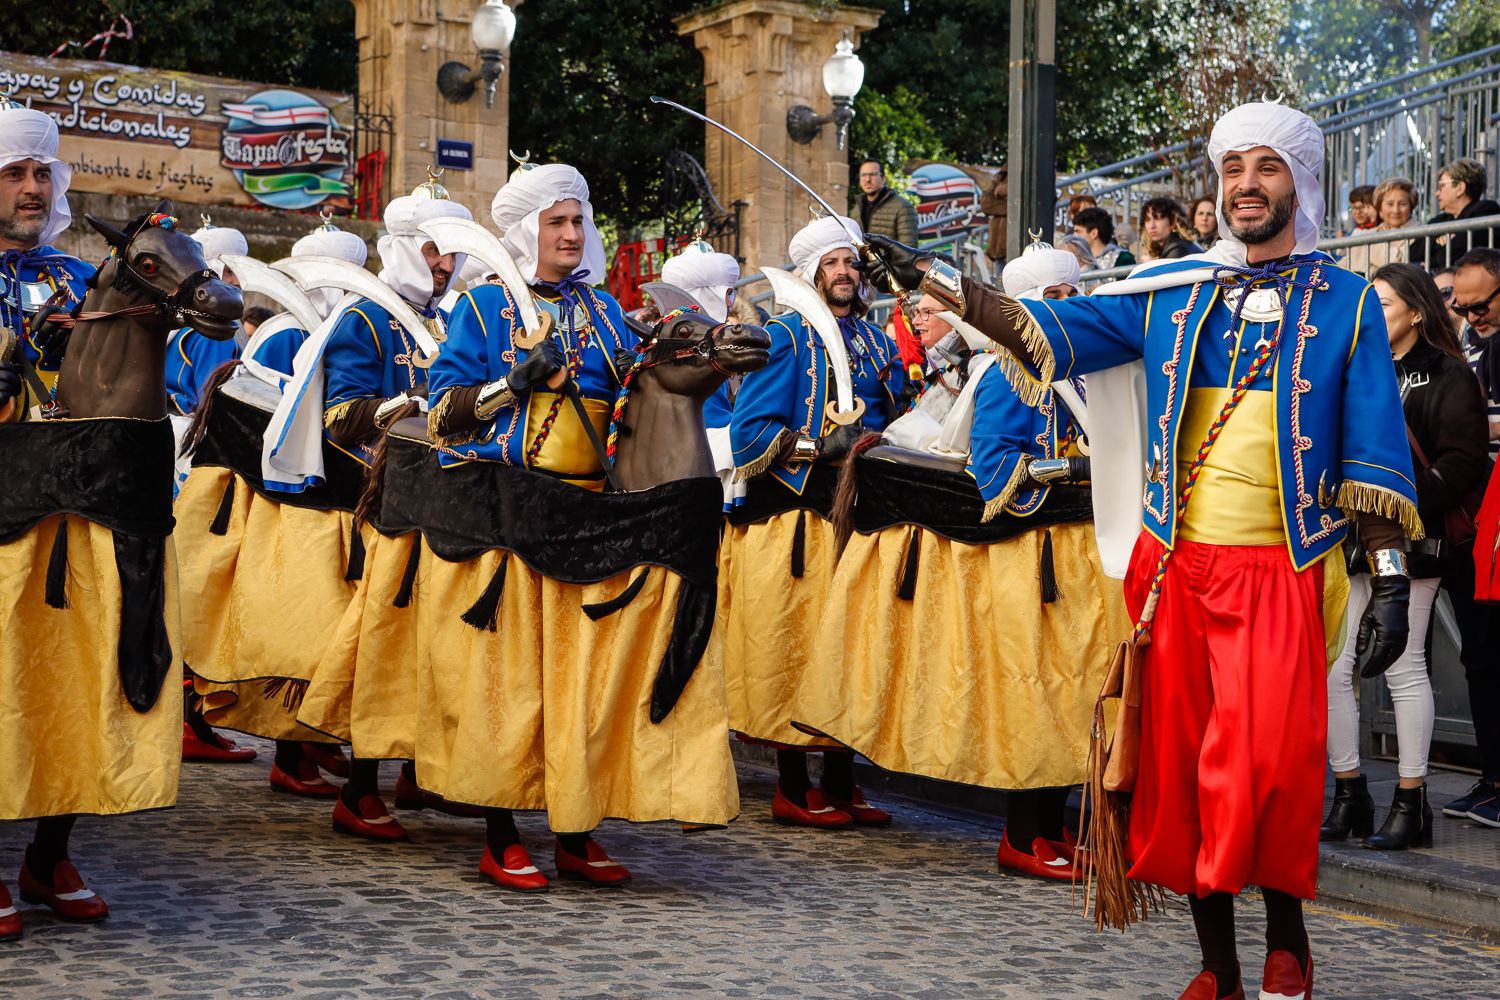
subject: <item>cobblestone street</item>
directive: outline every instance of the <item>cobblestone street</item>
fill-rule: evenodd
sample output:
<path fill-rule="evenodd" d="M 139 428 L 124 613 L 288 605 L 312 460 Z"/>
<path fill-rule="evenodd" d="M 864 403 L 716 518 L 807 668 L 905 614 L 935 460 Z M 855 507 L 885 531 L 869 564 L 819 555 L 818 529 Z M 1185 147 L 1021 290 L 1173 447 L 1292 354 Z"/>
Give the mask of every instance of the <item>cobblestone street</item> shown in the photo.
<path fill-rule="evenodd" d="M 0 947 L 0 998 L 380 998 L 725 996 L 738 997 L 1175 997 L 1196 970 L 1196 951 L 1185 905 L 1129 935 L 1097 935 L 1071 907 L 1069 888 L 995 873 L 993 829 L 900 801 L 886 803 L 897 816 L 893 830 L 817 833 L 778 827 L 769 818 L 770 774 L 744 766 L 745 813 L 727 830 L 685 834 L 675 826 L 605 825 L 599 839 L 637 876 L 631 885 L 613 891 L 560 882 L 536 897 L 501 892 L 478 875 L 482 823 L 428 813 L 400 815 L 414 842 L 387 846 L 347 839 L 329 829 L 329 804 L 273 795 L 267 787 L 268 750 L 252 765 L 188 765 L 179 807 L 166 813 L 80 822 L 72 852 L 81 870 L 112 907 L 111 919 L 97 927 L 67 925 L 24 903 L 26 937 Z M 1493 997 L 1500 950 L 1475 941 L 1314 907 L 1307 918 L 1317 964 L 1317 997 Z M 1241 944 L 1250 996 L 1259 987 L 1261 907 L 1249 898 L 1242 907 Z M 0 825 L 0 871 L 12 891 L 30 824 Z M 551 842 L 539 817 L 520 822 L 539 866 L 552 873 Z"/>

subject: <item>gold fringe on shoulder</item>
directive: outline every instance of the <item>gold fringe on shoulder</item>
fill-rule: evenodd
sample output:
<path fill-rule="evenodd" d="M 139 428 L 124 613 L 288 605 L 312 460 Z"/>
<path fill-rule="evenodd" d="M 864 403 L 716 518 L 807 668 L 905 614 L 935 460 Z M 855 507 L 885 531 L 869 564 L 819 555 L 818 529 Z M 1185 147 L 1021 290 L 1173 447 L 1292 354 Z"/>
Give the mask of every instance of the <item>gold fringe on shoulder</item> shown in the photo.
<path fill-rule="evenodd" d="M 1055 378 L 1056 359 L 1050 344 L 1035 318 L 1017 299 L 1001 295 L 1001 308 L 1020 336 L 1039 375 L 1035 375 L 1010 351 L 998 351 L 997 363 L 1016 393 L 1028 406 L 1037 407 L 1043 403 Z"/>
<path fill-rule="evenodd" d="M 1412 541 L 1420 540 L 1425 537 L 1425 530 L 1415 505 L 1405 497 L 1384 487 L 1353 481 L 1345 481 L 1339 488 L 1336 505 L 1347 513 L 1360 512 L 1376 514 L 1397 521 Z"/>
<path fill-rule="evenodd" d="M 1027 464 L 1022 456 L 1016 463 L 1015 467 L 1000 494 L 986 503 L 980 523 L 987 523 L 1000 514 L 1005 507 L 1014 497 L 1023 483 L 1027 480 Z"/>
<path fill-rule="evenodd" d="M 443 435 L 439 429 L 453 408 L 455 392 L 451 390 L 446 392 L 438 403 L 429 410 L 427 423 L 429 439 L 436 443 L 454 447 L 478 441 L 483 435 L 484 428 L 488 425 L 482 425 L 469 432 L 450 435 Z"/>
<path fill-rule="evenodd" d="M 783 428 L 776 436 L 767 450 L 758 458 L 749 463 L 735 467 L 735 482 L 745 482 L 767 471 L 775 464 L 785 442 L 787 435 L 793 432 Z"/>

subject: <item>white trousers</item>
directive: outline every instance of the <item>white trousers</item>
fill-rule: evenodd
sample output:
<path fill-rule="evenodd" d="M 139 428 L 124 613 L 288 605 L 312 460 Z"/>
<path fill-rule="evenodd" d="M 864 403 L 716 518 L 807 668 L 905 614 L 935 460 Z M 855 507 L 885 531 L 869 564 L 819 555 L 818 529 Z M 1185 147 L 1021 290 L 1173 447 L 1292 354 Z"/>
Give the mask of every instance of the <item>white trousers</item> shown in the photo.
<path fill-rule="evenodd" d="M 1427 667 L 1425 645 L 1429 620 L 1440 582 L 1438 578 L 1412 579 L 1409 612 L 1410 633 L 1406 649 L 1384 675 L 1393 703 L 1397 731 L 1399 776 L 1403 778 L 1425 778 L 1434 721 L 1434 701 Z M 1347 639 L 1343 650 L 1328 675 L 1329 724 L 1327 741 L 1330 767 L 1336 772 L 1356 771 L 1360 766 L 1358 729 L 1359 717 L 1354 688 L 1358 626 L 1371 597 L 1370 577 L 1366 574 L 1352 575 L 1346 622 Z"/>

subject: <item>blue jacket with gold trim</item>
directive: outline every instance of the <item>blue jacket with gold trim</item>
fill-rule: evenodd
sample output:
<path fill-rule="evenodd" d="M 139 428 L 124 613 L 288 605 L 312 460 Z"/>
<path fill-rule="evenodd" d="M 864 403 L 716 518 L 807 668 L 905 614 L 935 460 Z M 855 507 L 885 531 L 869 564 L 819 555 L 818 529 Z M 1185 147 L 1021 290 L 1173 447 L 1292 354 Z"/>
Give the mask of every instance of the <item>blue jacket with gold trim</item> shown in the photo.
<path fill-rule="evenodd" d="M 43 245 L 30 250 L 0 252 L 0 326 L 9 327 L 21 339 L 21 350 L 49 389 L 54 385 L 63 359 L 59 351 L 44 352 L 32 339 L 29 320 L 43 302 L 60 290 L 67 291 L 64 308 L 70 309 L 81 301 L 88 291 L 86 283 L 97 271 L 94 266 L 48 245 Z"/>
<path fill-rule="evenodd" d="M 430 371 L 430 406 L 436 413 L 449 389 L 486 383 L 502 377 L 530 353 L 513 345 L 512 337 L 519 320 L 512 300 L 503 285 L 486 284 L 465 291 L 455 305 L 443 349 Z M 620 387 L 614 354 L 619 350 L 634 350 L 637 340 L 626 325 L 620 305 L 608 293 L 586 287 L 575 304 L 571 328 L 576 330 L 574 347 L 566 339 L 571 322 L 563 317 L 561 301 L 537 298 L 537 307 L 553 316 L 553 334 L 572 352 L 577 343 L 582 344 L 582 365 L 575 378 L 582 397 L 613 403 Z M 525 467 L 528 442 L 524 440 L 531 398 L 528 394 L 517 406 L 503 408 L 475 440 L 440 450 L 440 463 L 446 467 L 477 458 Z"/>
<path fill-rule="evenodd" d="M 1026 458 L 1056 458 L 1072 424 L 1071 414 L 1050 389 L 1035 408 L 1020 397 L 997 365 L 990 365 L 981 375 L 976 391 L 967 471 L 974 479 L 982 498 L 986 501 L 982 521 L 989 521 L 1003 511 L 1014 516 L 1028 516 L 1040 509 L 1048 493 L 1048 487 L 1033 484 L 1026 489 Z"/>
<path fill-rule="evenodd" d="M 415 362 L 421 353 L 405 330 L 383 307 L 367 299 L 360 299 L 347 308 L 337 322 L 324 351 L 325 381 L 324 405 L 327 412 L 361 398 L 389 398 L 427 383 L 427 371 Z M 430 316 L 442 316 L 441 311 L 433 311 Z"/>
<path fill-rule="evenodd" d="M 1269 391 L 1275 394 L 1277 466 L 1289 555 L 1298 570 L 1311 565 L 1342 542 L 1354 512 L 1372 512 L 1398 520 L 1412 537 L 1421 537 L 1410 456 L 1381 304 L 1367 280 L 1337 266 L 1329 256 L 1317 252 L 1285 269 L 1298 284 L 1287 290 L 1281 338 L 1271 363 Z M 1194 364 L 1198 351 L 1219 352 L 1231 315 L 1217 283 L 1205 281 L 1146 292 L 1021 302 L 1037 325 L 1023 334 L 1056 372 L 1039 373 L 1062 379 L 1143 359 L 1146 373 L 1149 471 L 1144 500 L 1143 527 L 1168 547 L 1176 534 L 1177 456 L 1180 447 L 1195 451 L 1201 442 L 1179 442 L 1178 432 L 1188 388 L 1203 366 Z M 1205 266 L 1190 259 L 1151 269 L 1152 277 Z M 1037 392 L 1036 372 L 1007 372 L 1030 383 L 1024 391 Z"/>
<path fill-rule="evenodd" d="M 780 432 L 787 431 L 817 438 L 823 435 L 827 402 L 832 392 L 827 354 L 816 331 L 796 312 L 771 318 L 765 328 L 771 339 L 770 361 L 765 368 L 746 375 L 736 396 L 730 426 L 734 463 L 743 475 L 756 475 L 764 470 L 800 495 L 812 468 L 806 462 L 773 467 Z M 866 406 L 861 425 L 868 430 L 881 430 L 897 415 L 906 377 L 893 339 L 869 322 L 857 319 L 841 322 L 849 350 L 854 393 Z"/>

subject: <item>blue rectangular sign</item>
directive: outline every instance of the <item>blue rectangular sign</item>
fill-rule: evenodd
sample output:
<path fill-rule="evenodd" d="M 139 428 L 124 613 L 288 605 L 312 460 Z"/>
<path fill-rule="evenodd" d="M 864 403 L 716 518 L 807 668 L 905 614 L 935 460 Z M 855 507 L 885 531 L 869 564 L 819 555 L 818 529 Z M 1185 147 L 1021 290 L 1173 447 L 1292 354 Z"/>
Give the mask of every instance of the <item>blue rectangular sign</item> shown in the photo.
<path fill-rule="evenodd" d="M 459 170 L 471 170 L 473 166 L 473 146 L 471 142 L 444 139 L 438 139 L 437 150 L 437 167 Z"/>

